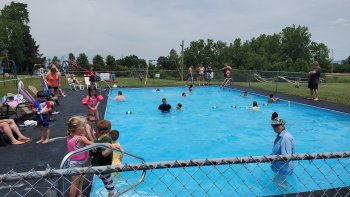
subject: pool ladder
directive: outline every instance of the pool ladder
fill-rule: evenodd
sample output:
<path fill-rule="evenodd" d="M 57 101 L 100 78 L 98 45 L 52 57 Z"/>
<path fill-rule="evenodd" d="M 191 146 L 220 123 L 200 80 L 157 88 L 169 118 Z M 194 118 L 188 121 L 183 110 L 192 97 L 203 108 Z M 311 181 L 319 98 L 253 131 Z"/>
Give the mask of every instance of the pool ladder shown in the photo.
<path fill-rule="evenodd" d="M 113 148 L 105 144 L 101 143 L 97 143 L 90 145 L 77 150 L 71 152 L 66 155 L 62 160 L 60 165 L 60 169 L 64 169 L 65 166 L 67 166 L 69 160 L 72 156 L 91 150 L 97 148 L 113 149 L 113 153 L 115 151 L 121 153 L 122 153 L 119 149 Z M 142 173 L 138 181 L 130 185 L 129 187 L 119 191 L 118 190 L 116 196 L 119 196 L 134 188 L 144 181 L 146 174 L 146 169 L 142 170 Z M 132 153 L 123 152 L 124 155 L 127 155 L 138 160 L 142 163 L 145 163 L 145 160 L 142 158 L 138 156 L 131 154 Z M 64 178 L 61 183 L 62 189 L 61 191 L 65 191 L 64 184 Z"/>

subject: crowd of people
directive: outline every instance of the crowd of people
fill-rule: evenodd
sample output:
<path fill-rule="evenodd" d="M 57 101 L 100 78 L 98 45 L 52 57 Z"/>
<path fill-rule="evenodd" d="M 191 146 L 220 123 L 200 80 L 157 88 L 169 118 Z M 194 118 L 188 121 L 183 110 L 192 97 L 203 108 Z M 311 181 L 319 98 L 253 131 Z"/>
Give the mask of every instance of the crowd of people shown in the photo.
<path fill-rule="evenodd" d="M 97 148 L 89 152 L 84 152 L 73 156 L 69 162 L 69 167 L 81 167 L 89 165 L 96 166 L 116 164 L 121 164 L 123 155 L 112 151 L 113 148 L 119 149 L 123 153 L 124 151 L 122 147 L 117 141 L 119 137 L 119 131 L 111 129 L 111 122 L 107 120 L 100 120 L 98 109 L 103 97 L 97 93 L 96 87 L 93 83 L 96 81 L 93 70 L 90 74 L 90 84 L 87 95 L 81 102 L 87 106 L 87 113 L 86 117 L 80 116 L 73 116 L 68 121 L 67 145 L 68 153 L 95 143 L 102 143 L 110 147 L 109 149 L 105 148 Z M 60 105 L 58 97 L 65 97 L 61 84 L 60 73 L 54 64 L 45 77 L 48 87 L 49 93 L 42 91 L 38 92 L 32 108 L 36 116 L 37 125 L 40 129 L 40 139 L 35 143 L 40 143 L 45 144 L 50 142 L 50 117 L 52 113 L 52 109 Z M 277 135 L 273 144 L 272 155 L 295 154 L 295 145 L 293 136 L 286 130 L 284 120 L 278 117 L 278 113 L 274 112 L 271 118 L 271 125 L 274 131 Z M 23 135 L 13 119 L 0 119 L 0 131 L 6 134 L 10 139 L 12 143 L 16 145 L 25 143 L 32 140 L 24 135 Z M 318 101 L 318 86 L 321 70 L 318 62 L 314 62 L 313 68 L 309 73 L 308 89 L 310 89 L 310 99 Z M 285 180 L 285 176 L 289 175 L 293 169 L 293 162 L 287 161 L 276 161 L 272 162 L 271 169 L 280 176 L 275 176 L 277 182 L 281 183 L 281 179 Z M 206 85 L 210 85 L 213 75 L 212 63 L 204 67 L 201 63 L 197 69 L 198 73 L 198 85 L 204 85 L 204 80 L 207 80 Z M 70 187 L 70 196 L 79 196 L 83 182 L 83 176 L 72 176 L 72 187 Z M 111 197 L 114 189 L 113 180 L 110 174 L 104 174 L 99 176 L 102 180 Z M 231 75 L 232 69 L 229 65 L 225 64 L 221 70 L 224 75 L 224 80 L 221 85 L 225 86 L 229 85 L 232 80 Z M 184 84 L 189 85 L 188 91 L 193 92 L 193 66 L 188 67 L 187 79 Z M 166 98 L 162 98 L 162 102 L 157 108 L 164 113 L 170 112 L 172 106 L 168 104 Z M 121 90 L 113 100 L 120 101 L 125 101 L 126 99 Z M 270 93 L 267 102 L 270 103 L 278 102 L 279 98 Z M 69 79 L 69 84 L 81 84 L 72 74 Z M 260 110 L 258 103 L 253 100 L 251 110 Z M 174 109 L 177 110 L 183 110 L 182 104 L 178 103 Z M 248 97 L 248 92 L 246 91 L 239 96 L 244 97 Z M 188 94 L 184 92 L 180 95 L 185 98 Z M 0 107 L 7 101 L 0 102 Z M 154 91 L 160 91 L 159 88 Z M 282 180 L 282 187 L 284 186 Z"/>

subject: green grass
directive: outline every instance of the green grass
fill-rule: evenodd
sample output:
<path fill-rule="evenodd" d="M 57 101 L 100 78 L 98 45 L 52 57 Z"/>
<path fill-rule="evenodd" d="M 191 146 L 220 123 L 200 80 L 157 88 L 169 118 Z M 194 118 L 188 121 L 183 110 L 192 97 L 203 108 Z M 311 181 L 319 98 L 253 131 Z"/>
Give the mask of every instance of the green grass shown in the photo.
<path fill-rule="evenodd" d="M 326 82 L 329 83 L 350 83 L 350 73 L 326 73 Z"/>
<path fill-rule="evenodd" d="M 338 76 L 337 83 L 332 83 L 327 80 L 327 83 L 323 83 L 319 85 L 319 99 L 337 103 L 350 105 L 350 83 L 346 81 L 350 79 L 350 75 L 344 75 Z M 179 86 L 184 85 L 184 82 L 178 80 L 156 79 L 151 78 L 147 80 L 146 86 L 143 79 L 142 83 L 138 78 L 118 78 L 118 87 L 141 87 L 164 86 Z M 309 96 L 309 89 L 304 85 L 297 88 L 293 84 L 280 82 L 277 85 L 277 92 L 294 95 L 297 95 L 305 98 Z M 8 93 L 12 93 L 16 94 L 18 92 L 14 82 L 6 82 L 5 87 L 3 81 L 0 85 L 0 96 L 4 96 Z M 272 93 L 276 92 L 276 83 L 263 83 L 253 82 L 255 83 L 250 83 L 250 87 L 269 91 Z M 34 77 L 29 79 L 22 79 L 26 89 L 28 90 L 28 85 L 32 85 L 39 89 L 43 89 L 40 85 L 40 81 L 39 77 Z M 234 84 L 245 86 L 249 86 L 249 83 L 245 82 L 235 82 Z M 66 82 L 66 78 L 62 77 L 62 84 L 64 89 L 67 89 Z M 214 80 L 211 84 L 221 84 L 222 80 Z M 84 84 L 82 78 L 78 78 L 81 83 Z M 334 74 L 330 74 L 330 78 L 336 75 Z M 106 86 L 101 83 L 102 87 L 106 87 Z M 196 80 L 194 84 L 197 84 Z M 338 82 L 341 81 L 342 83 Z"/>
<path fill-rule="evenodd" d="M 350 105 L 350 83 L 321 83 L 319 86 L 319 96 L 320 100 L 325 100 L 331 102 L 345 104 Z M 306 85 L 301 86 L 297 89 L 294 84 L 286 83 L 278 83 L 277 86 L 277 92 L 294 95 L 297 95 L 303 97 L 309 97 L 309 90 Z M 275 93 L 276 91 L 276 84 L 274 83 L 261 83 L 255 82 L 250 84 L 250 87 L 264 90 L 271 91 L 271 93 Z M 249 83 L 245 82 L 238 82 L 234 84 L 248 87 Z"/>

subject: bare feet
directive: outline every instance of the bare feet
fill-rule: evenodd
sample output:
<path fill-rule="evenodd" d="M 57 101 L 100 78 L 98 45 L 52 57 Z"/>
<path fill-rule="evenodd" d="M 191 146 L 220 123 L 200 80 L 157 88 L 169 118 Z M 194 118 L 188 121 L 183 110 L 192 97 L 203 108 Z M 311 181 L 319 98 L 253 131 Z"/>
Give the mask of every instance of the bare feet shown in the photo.
<path fill-rule="evenodd" d="M 35 143 L 41 143 L 45 140 L 44 139 L 40 139 L 40 140 Z"/>
<path fill-rule="evenodd" d="M 30 138 L 23 136 L 24 137 L 19 137 L 18 140 L 23 142 L 27 142 L 31 140 Z"/>
<path fill-rule="evenodd" d="M 49 140 L 47 138 L 46 140 L 41 142 L 43 144 L 49 143 Z"/>
<path fill-rule="evenodd" d="M 18 145 L 26 143 L 27 142 L 24 142 L 16 140 L 17 141 L 13 141 L 12 144 L 14 145 Z"/>

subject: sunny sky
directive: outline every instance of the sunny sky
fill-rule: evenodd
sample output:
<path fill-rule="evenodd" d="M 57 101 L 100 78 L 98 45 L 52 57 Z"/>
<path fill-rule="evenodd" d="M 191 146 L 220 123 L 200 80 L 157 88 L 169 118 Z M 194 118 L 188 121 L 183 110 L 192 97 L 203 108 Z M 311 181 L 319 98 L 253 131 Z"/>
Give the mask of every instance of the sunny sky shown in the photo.
<path fill-rule="evenodd" d="M 31 32 L 34 38 L 40 46 L 40 52 L 50 59 L 55 55 L 60 58 L 71 52 L 76 56 L 80 53 L 85 52 L 91 60 L 94 55 L 99 54 L 103 56 L 112 55 L 117 59 L 128 55 L 134 54 L 147 60 L 156 59 L 160 56 L 167 56 L 172 48 L 180 52 L 181 39 L 185 41 L 185 48 L 192 41 L 209 38 L 216 41 L 220 40 L 230 44 L 236 37 L 245 40 L 264 34 L 271 34 L 279 32 L 285 27 L 294 24 L 308 27 L 313 41 L 325 43 L 329 48 L 333 50 L 334 60 L 342 60 L 350 55 L 350 0 L 344 0 L 199 0 L 26 0 L 19 0 L 15 2 L 27 3 L 29 12 Z M 0 9 L 6 4 L 10 4 L 11 0 L 0 0 Z"/>

